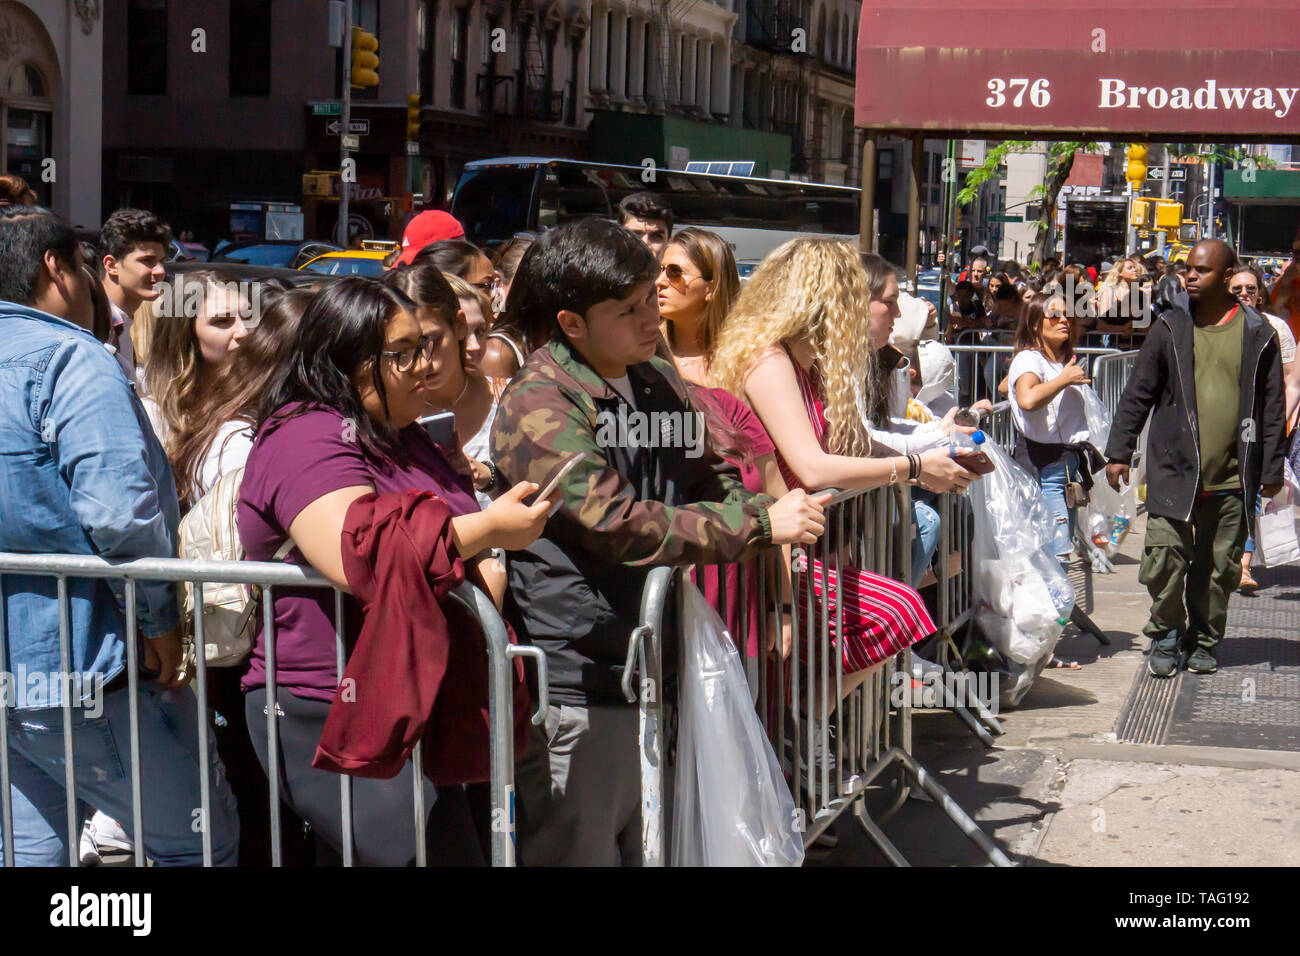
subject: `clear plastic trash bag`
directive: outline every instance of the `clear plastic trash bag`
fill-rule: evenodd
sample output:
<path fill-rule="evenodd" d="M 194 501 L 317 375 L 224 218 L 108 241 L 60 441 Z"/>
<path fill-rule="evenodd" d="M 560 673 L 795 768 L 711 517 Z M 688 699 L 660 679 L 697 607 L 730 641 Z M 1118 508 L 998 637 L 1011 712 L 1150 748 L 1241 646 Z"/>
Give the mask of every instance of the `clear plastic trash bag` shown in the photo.
<path fill-rule="evenodd" d="M 1110 486 L 1104 474 L 1099 473 L 1089 494 L 1090 499 L 1082 518 L 1085 528 L 1094 544 L 1112 553 L 1117 551 L 1127 534 L 1136 515 L 1136 484 L 1121 484 L 1121 490 L 1117 492 Z"/>
<path fill-rule="evenodd" d="M 1055 555 L 1052 520 L 1038 484 L 1000 448 L 990 443 L 984 447 L 997 468 L 970 486 L 975 531 L 973 546 L 974 574 L 972 598 L 975 620 L 990 643 L 1008 660 L 1028 666 L 1045 659 L 1054 647 L 1074 607 L 1074 590 Z"/>
<path fill-rule="evenodd" d="M 1076 386 L 1082 394 L 1088 431 L 1085 441 L 1096 449 L 1099 455 L 1104 456 L 1112 424 L 1112 416 L 1092 387 L 1084 385 Z"/>
<path fill-rule="evenodd" d="M 695 586 L 684 582 L 683 646 L 679 667 L 679 723 L 671 858 L 673 866 L 801 866 L 804 856 L 802 829 L 791 793 L 753 704 L 742 661 L 719 616 Z"/>

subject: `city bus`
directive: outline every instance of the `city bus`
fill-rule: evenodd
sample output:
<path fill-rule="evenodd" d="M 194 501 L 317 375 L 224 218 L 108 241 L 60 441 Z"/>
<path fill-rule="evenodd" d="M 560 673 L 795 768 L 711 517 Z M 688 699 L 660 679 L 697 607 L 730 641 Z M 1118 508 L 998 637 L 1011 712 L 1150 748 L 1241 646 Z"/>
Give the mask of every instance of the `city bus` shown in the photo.
<path fill-rule="evenodd" d="M 618 201 L 634 192 L 651 191 L 663 194 L 673 211 L 674 227 L 695 226 L 717 232 L 729 242 L 738 261 L 753 263 L 790 238 L 811 233 L 858 242 L 860 188 L 779 180 L 656 169 L 651 177 L 647 168 L 551 158 L 508 157 L 468 162 L 453 194 L 451 213 L 465 227 L 467 239 L 488 250 L 523 231 L 536 232 L 588 216 L 616 218 Z"/>

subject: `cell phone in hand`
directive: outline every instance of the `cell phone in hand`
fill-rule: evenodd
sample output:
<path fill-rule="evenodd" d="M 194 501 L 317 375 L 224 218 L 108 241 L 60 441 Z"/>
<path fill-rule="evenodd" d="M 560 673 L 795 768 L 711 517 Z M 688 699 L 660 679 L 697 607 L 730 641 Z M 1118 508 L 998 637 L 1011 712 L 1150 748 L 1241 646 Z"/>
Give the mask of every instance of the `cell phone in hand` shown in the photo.
<path fill-rule="evenodd" d="M 455 430 L 455 417 L 453 412 L 442 412 L 421 418 L 418 422 L 435 444 L 448 448 L 454 448 L 456 443 Z"/>
<path fill-rule="evenodd" d="M 535 503 L 551 497 L 563 481 L 576 466 L 588 456 L 586 452 L 578 452 L 568 458 L 556 474 L 534 499 Z"/>

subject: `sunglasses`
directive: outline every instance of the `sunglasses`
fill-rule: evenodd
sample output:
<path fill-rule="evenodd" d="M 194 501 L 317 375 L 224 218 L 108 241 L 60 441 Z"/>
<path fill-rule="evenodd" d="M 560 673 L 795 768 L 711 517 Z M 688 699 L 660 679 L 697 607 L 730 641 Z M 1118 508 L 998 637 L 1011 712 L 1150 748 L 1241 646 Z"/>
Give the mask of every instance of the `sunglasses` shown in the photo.
<path fill-rule="evenodd" d="M 1231 294 L 1240 296 L 1243 295 L 1257 295 L 1259 292 L 1258 288 L 1254 286 L 1233 286 L 1229 288 Z"/>
<path fill-rule="evenodd" d="M 470 283 L 472 286 L 490 295 L 500 281 L 500 275 L 494 273 L 492 276 L 477 283 Z"/>
<path fill-rule="evenodd" d="M 697 275 L 687 273 L 678 265 L 673 263 L 663 265 L 661 270 L 663 274 L 667 276 L 669 282 L 675 285 L 680 285 L 685 284 L 687 280 L 702 277 Z"/>

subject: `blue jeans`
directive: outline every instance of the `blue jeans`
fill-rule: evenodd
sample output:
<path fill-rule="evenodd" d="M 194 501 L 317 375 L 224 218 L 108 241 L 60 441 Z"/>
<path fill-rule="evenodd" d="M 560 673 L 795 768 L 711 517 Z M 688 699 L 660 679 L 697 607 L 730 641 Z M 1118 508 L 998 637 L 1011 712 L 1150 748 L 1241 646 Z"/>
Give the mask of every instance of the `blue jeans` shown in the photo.
<path fill-rule="evenodd" d="M 940 525 L 940 516 L 928 503 L 912 498 L 912 513 L 913 533 L 911 557 L 911 586 L 916 587 L 934 555 L 938 544 Z"/>
<path fill-rule="evenodd" d="M 1041 469 L 1039 473 L 1040 484 L 1053 524 L 1053 548 L 1056 555 L 1063 560 L 1067 560 L 1072 552 L 1077 510 L 1066 507 L 1065 486 L 1069 480 L 1079 481 L 1080 471 L 1076 453 L 1068 451 L 1061 459 Z"/>
<path fill-rule="evenodd" d="M 202 865 L 202 832 L 198 748 L 197 700 L 192 690 L 167 690 L 150 680 L 139 683 L 139 722 L 145 855 L 159 865 Z M 69 861 L 62 709 L 9 710 L 9 746 L 16 863 L 25 866 L 65 866 Z M 131 798 L 129 692 L 125 688 L 102 695 L 102 714 L 97 707 L 72 709 L 74 758 L 79 820 L 87 804 L 115 819 L 134 840 Z M 236 805 L 217 752 L 214 734 L 207 728 L 211 794 L 210 803 L 213 864 L 235 866 L 239 844 Z"/>

